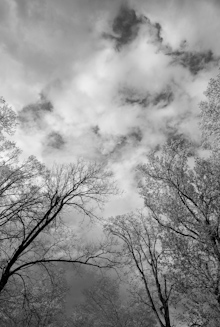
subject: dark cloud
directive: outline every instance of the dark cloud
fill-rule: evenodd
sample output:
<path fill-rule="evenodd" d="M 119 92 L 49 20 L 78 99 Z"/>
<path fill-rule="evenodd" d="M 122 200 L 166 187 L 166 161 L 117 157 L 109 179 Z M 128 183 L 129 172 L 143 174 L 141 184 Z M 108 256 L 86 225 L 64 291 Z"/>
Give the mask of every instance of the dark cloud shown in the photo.
<path fill-rule="evenodd" d="M 40 96 L 40 100 L 35 103 L 27 105 L 19 112 L 18 116 L 20 123 L 23 128 L 35 128 L 42 129 L 44 126 L 44 118 L 45 114 L 52 113 L 53 109 L 53 105 L 52 104 L 45 96 L 41 94 Z"/>
<path fill-rule="evenodd" d="M 193 75 L 195 75 L 200 71 L 206 68 L 208 64 L 213 63 L 211 64 L 217 65 L 219 62 L 219 58 L 214 56 L 213 52 L 211 50 L 202 52 L 193 52 L 182 50 L 179 50 L 168 53 L 172 58 L 172 64 L 179 64 L 186 68 L 188 68 Z"/>
<path fill-rule="evenodd" d="M 154 23 L 146 16 L 142 16 L 142 21 L 148 28 L 149 35 L 153 38 L 152 39 L 151 41 L 154 43 L 157 42 L 162 43 L 163 41 L 163 39 L 161 35 L 162 33 L 162 26 L 158 22 Z"/>
<path fill-rule="evenodd" d="M 112 29 L 113 33 L 103 33 L 103 36 L 108 39 L 110 39 L 114 41 L 116 45 L 116 49 L 119 50 L 124 46 L 132 42 L 137 36 L 141 26 L 147 26 L 153 42 L 157 42 L 162 43 L 163 39 L 161 35 L 162 27 L 158 22 L 152 23 L 150 19 L 142 14 L 138 15 L 135 10 L 130 8 L 126 5 L 122 5 L 117 15 L 114 20 L 112 25 Z"/>
<path fill-rule="evenodd" d="M 138 94 L 136 96 L 128 97 L 127 96 L 124 100 L 126 104 L 128 104 L 132 105 L 137 104 L 143 107 L 147 107 L 148 106 L 150 102 L 149 100 L 149 96 L 139 97 Z"/>
<path fill-rule="evenodd" d="M 122 46 L 128 44 L 134 40 L 138 34 L 139 28 L 140 28 L 140 24 L 143 23 L 143 18 L 137 16 L 135 10 L 134 10 L 130 8 L 126 5 L 122 5 L 117 16 L 115 18 L 113 22 L 112 28 L 113 34 L 104 33 L 103 35 L 106 39 L 107 38 L 111 39 L 115 41 L 116 47 L 119 51 L 120 50 Z"/>
<path fill-rule="evenodd" d="M 100 129 L 98 125 L 92 127 L 92 132 L 97 135 L 99 136 L 100 135 L 99 131 L 100 133 Z"/>
<path fill-rule="evenodd" d="M 154 26 L 156 30 L 156 36 L 158 41 L 162 42 L 163 41 L 163 37 L 162 39 L 161 34 L 162 28 L 160 24 L 156 22 L 154 25 Z"/>
<path fill-rule="evenodd" d="M 116 135 L 114 136 L 101 131 L 98 125 L 97 125 L 93 127 L 92 128 L 92 132 L 99 140 L 99 146 L 97 147 L 97 151 L 101 154 L 105 153 L 105 155 L 110 156 L 115 159 L 118 160 L 122 155 L 141 142 L 143 138 L 143 134 L 141 130 L 138 126 L 132 127 L 130 127 L 128 133 L 123 135 Z M 99 147 L 100 145 L 101 143 L 101 147 Z M 103 146 L 104 143 L 104 148 Z"/>
<path fill-rule="evenodd" d="M 143 107 L 147 107 L 149 105 L 150 101 L 150 95 L 148 94 L 141 94 L 139 91 L 129 87 L 125 86 L 119 90 L 119 94 L 121 98 L 121 100 L 124 104 L 135 105 L 135 104 L 139 105 Z"/>
<path fill-rule="evenodd" d="M 170 104 L 174 99 L 174 94 L 170 86 L 168 86 L 160 92 L 155 94 L 141 94 L 136 90 L 127 88 L 123 88 L 120 92 L 120 95 L 122 95 L 122 100 L 125 104 L 132 105 L 139 105 L 144 108 L 148 107 L 151 104 L 160 108 L 164 108 Z"/>
<path fill-rule="evenodd" d="M 136 143 L 138 143 L 142 141 L 143 135 L 143 134 L 140 128 L 138 127 L 134 127 L 128 135 L 128 137 L 134 141 Z"/>
<path fill-rule="evenodd" d="M 112 156 L 116 160 L 120 160 L 121 157 L 128 151 L 130 151 L 130 149 L 136 146 L 142 141 L 143 135 L 143 134 L 140 128 L 138 127 L 134 127 L 130 129 L 130 131 L 125 135 L 120 135 L 115 138 L 115 144 L 114 148 L 110 151 L 109 155 Z"/>
<path fill-rule="evenodd" d="M 156 105 L 160 105 L 160 108 L 164 108 L 171 103 L 174 99 L 174 95 L 171 89 L 169 88 L 166 89 L 156 95 L 153 100 L 153 104 Z"/>
<path fill-rule="evenodd" d="M 56 132 L 52 131 L 54 132 L 49 133 L 49 135 L 47 135 L 46 143 L 46 147 L 52 148 L 57 150 L 61 150 L 64 146 L 65 145 L 65 141 L 63 137 L 60 133 Z"/>
<path fill-rule="evenodd" d="M 111 152 L 116 152 L 114 151 L 119 150 L 127 145 L 128 141 L 128 136 L 124 135 L 120 135 L 122 136 L 118 136 L 117 139 L 116 145 L 114 150 Z"/>

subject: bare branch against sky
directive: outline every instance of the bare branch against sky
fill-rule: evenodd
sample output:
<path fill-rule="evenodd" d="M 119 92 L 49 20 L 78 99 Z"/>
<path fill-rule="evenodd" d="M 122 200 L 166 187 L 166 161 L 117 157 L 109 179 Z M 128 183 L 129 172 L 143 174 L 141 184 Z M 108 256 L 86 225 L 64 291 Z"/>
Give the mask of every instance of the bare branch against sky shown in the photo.
<path fill-rule="evenodd" d="M 219 40 L 220 24 L 220 0 L 8 0 L 0 0 L 0 7 L 0 112 L 0 173 L 0 201 L 3 218 L 0 233 L 3 242 L 7 242 L 7 251 L 2 256 L 1 266 L 3 275 L 0 284 L 3 289 L 11 274 L 16 274 L 37 263 L 50 263 L 55 259 L 100 265 L 96 258 L 103 255 L 107 266 L 113 266 L 106 247 L 113 239 L 102 242 L 104 235 L 101 225 L 86 229 L 86 221 L 82 217 L 96 217 L 108 194 L 110 200 L 102 210 L 100 217 L 106 221 L 109 216 L 126 217 L 145 204 L 137 190 L 137 180 L 141 179 L 141 170 L 137 171 L 137 166 L 144 168 L 148 160 L 145 154 L 156 153 L 160 157 L 164 145 L 191 144 L 193 151 L 186 160 L 190 168 L 194 169 L 193 155 L 205 157 L 209 148 L 219 152 L 219 123 L 219 77 L 211 81 L 205 94 L 209 79 L 217 77 L 220 60 L 220 44 Z M 81 241 L 73 239 L 71 245 L 67 241 L 71 238 L 62 222 L 91 244 L 82 250 Z M 62 225 L 60 239 L 55 239 L 56 221 Z M 111 177 L 109 171 L 113 174 L 120 191 L 106 181 Z M 43 240 L 38 238 L 38 232 L 45 229 Z M 206 143 L 206 148 L 200 148 L 202 135 Z M 70 209 L 59 215 L 64 206 Z M 114 244 L 112 252 L 121 246 Z M 65 248 L 66 257 L 60 255 Z M 50 247 L 52 237 L 54 246 Z M 94 209 L 94 203 L 100 205 Z M 99 250 L 93 244 L 99 244 Z"/>

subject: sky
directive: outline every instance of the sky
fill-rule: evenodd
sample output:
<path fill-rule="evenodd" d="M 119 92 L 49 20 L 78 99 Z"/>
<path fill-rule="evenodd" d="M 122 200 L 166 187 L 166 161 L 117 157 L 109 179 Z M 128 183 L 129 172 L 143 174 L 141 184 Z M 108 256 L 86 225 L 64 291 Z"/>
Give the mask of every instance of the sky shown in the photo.
<path fill-rule="evenodd" d="M 210 78 L 217 76 L 220 57 L 220 44 L 217 40 L 220 26 L 220 2 L 212 0 L 133 0 L 128 1 L 112 0 L 0 0 L 0 76 L 1 94 L 18 114 L 20 123 L 14 138 L 26 157 L 33 154 L 40 160 L 49 165 L 53 162 L 71 162 L 82 156 L 90 160 L 107 160 L 116 177 L 120 188 L 124 190 L 124 194 L 114 200 L 106 208 L 106 214 L 113 215 L 129 211 L 141 205 L 135 186 L 134 176 L 136 165 L 142 162 L 149 150 L 173 138 L 183 135 L 198 143 L 200 135 L 198 126 L 199 102 L 205 98 L 203 94 Z"/>
<path fill-rule="evenodd" d="M 146 152 L 181 135 L 199 143 L 200 135 L 198 126 L 199 102 L 204 99 L 203 93 L 206 89 L 209 80 L 217 75 L 220 58 L 220 43 L 218 39 L 220 27 L 220 0 L 214 0 L 70 0 L 0 0 L 0 93 L 19 115 L 19 125 L 14 138 L 25 156 L 34 154 L 40 160 L 50 166 L 54 162 L 74 162 L 80 155 L 90 160 L 107 161 L 114 174 L 120 188 L 123 192 L 108 203 L 103 214 L 109 216 L 126 213 L 144 204 L 138 195 L 135 180 L 135 167 L 146 159 Z M 80 297 L 80 291 L 85 281 L 70 277 L 73 283 L 71 299 Z M 95 235 L 101 233 L 99 229 L 93 228 L 89 235 Z"/>

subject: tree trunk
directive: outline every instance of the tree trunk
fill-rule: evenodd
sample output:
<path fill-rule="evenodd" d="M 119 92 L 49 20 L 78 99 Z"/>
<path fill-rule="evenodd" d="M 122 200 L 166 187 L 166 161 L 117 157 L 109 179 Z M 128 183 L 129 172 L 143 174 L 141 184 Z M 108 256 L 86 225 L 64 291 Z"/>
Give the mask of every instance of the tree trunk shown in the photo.
<path fill-rule="evenodd" d="M 169 308 L 167 304 L 165 305 L 164 306 L 164 312 L 165 326 L 167 327 L 171 327 L 170 316 L 169 312 Z"/>
<path fill-rule="evenodd" d="M 0 294 L 5 287 L 7 283 L 9 278 L 9 274 L 6 272 L 5 271 L 2 275 L 1 279 L 0 280 Z"/>

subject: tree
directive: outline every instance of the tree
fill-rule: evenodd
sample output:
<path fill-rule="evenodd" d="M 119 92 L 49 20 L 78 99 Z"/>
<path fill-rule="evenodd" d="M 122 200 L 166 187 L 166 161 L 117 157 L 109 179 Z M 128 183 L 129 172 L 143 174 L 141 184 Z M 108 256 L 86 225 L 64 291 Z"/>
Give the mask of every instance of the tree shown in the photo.
<path fill-rule="evenodd" d="M 204 93 L 206 97 L 206 101 L 202 101 L 200 104 L 201 113 L 200 118 L 200 123 L 202 134 L 203 141 L 203 145 L 207 148 L 211 150 L 215 153 L 220 153 L 220 128 L 219 124 L 220 118 L 220 74 L 218 74 L 216 79 L 212 78 L 209 83 L 206 92 Z"/>
<path fill-rule="evenodd" d="M 0 312 L 1 326 L 4 327 L 50 327 L 63 327 L 68 321 L 67 316 L 65 313 L 65 299 L 67 290 L 67 286 L 65 280 L 62 275 L 63 273 L 61 269 L 57 266 L 55 266 L 52 273 L 49 276 L 44 269 L 40 269 L 29 271 L 28 277 L 24 285 L 19 278 L 13 278 L 13 285 L 11 282 L 9 287 L 7 287 L 7 292 L 2 292 L 0 296 Z"/>
<path fill-rule="evenodd" d="M 17 124 L 17 117 L 15 113 L 12 109 L 5 101 L 1 96 L 0 99 L 0 161 L 1 173 L 3 169 L 8 169 L 4 167 L 11 162 L 16 162 L 17 159 L 20 152 L 20 150 L 16 147 L 15 143 L 7 139 L 7 136 L 13 134 L 16 128 Z"/>
<path fill-rule="evenodd" d="M 104 248 L 92 249 L 90 248 L 85 255 L 81 253 L 77 254 L 78 250 L 74 241 L 74 234 L 71 234 L 71 229 L 64 228 L 62 214 L 65 209 L 72 208 L 90 217 L 95 217 L 90 204 L 96 203 L 100 205 L 105 199 L 107 195 L 114 192 L 111 183 L 109 182 L 110 174 L 104 170 L 102 165 L 90 163 L 89 164 L 82 160 L 78 161 L 75 165 L 68 165 L 60 167 L 56 167 L 53 171 L 47 171 L 33 158 L 29 158 L 27 162 L 19 166 L 7 169 L 4 175 L 0 188 L 0 192 L 1 196 L 0 201 L 1 205 L 0 220 L 1 228 L 0 232 L 1 250 L 1 267 L 2 273 L 0 281 L 0 291 L 4 288 L 11 276 L 15 274 L 19 275 L 27 268 L 37 264 L 46 264 L 52 262 L 72 262 L 99 265 L 94 261 L 103 254 Z"/>
<path fill-rule="evenodd" d="M 158 228 L 164 231 L 164 236 L 161 240 L 163 248 L 169 251 L 169 275 L 171 280 L 175 281 L 176 292 L 182 294 L 182 310 L 186 310 L 183 318 L 192 326 L 218 326 L 220 322 L 220 237 L 219 233 L 220 201 L 220 165 L 212 158 L 206 159 L 195 156 L 195 149 L 187 142 L 183 140 L 178 140 L 165 145 L 160 152 L 152 152 L 148 157 L 148 163 L 139 166 L 138 170 L 140 174 L 141 181 L 139 186 L 149 217 L 158 223 Z"/>
<path fill-rule="evenodd" d="M 134 327 L 132 326 L 141 327 L 155 326 L 155 321 L 149 311 L 136 303 L 121 299 L 119 292 L 119 282 L 114 278 L 103 276 L 99 276 L 94 285 L 84 291 L 84 301 L 80 304 L 76 306 L 72 318 L 72 326 L 77 327 L 87 326 L 118 327 Z"/>
<path fill-rule="evenodd" d="M 2 141 L 0 164 L 0 278 L 0 292 L 7 291 L 6 286 L 10 287 L 9 283 L 13 284 L 16 277 L 26 286 L 28 271 L 32 270 L 34 266 L 40 266 L 48 270 L 50 265 L 56 262 L 63 263 L 74 263 L 90 265 L 98 267 L 110 267 L 114 264 L 107 253 L 109 243 L 95 244 L 82 247 L 82 240 L 77 239 L 73 226 L 65 226 L 64 214 L 72 215 L 77 212 L 92 218 L 96 217 L 95 212 L 96 206 L 102 206 L 109 195 L 116 193 L 116 188 L 112 180 L 112 174 L 106 170 L 104 163 L 94 163 L 79 159 L 76 163 L 67 165 L 57 166 L 49 170 L 34 157 L 30 157 L 22 163 L 19 159 L 19 151 L 13 143 L 6 141 L 3 133 L 12 131 L 16 123 L 15 117 L 11 109 L 4 102 L 1 108 L 2 117 L 0 134 Z"/>
<path fill-rule="evenodd" d="M 17 117 L 15 113 L 12 109 L 6 102 L 3 97 L 0 97 L 0 127 L 1 139 L 5 138 L 4 137 L 5 132 L 6 133 L 12 135 L 15 130 L 17 123 Z"/>
<path fill-rule="evenodd" d="M 155 315 L 156 318 L 161 327 L 172 327 L 170 309 L 172 302 L 172 290 L 174 285 L 167 279 L 165 262 L 167 258 L 167 255 L 162 246 L 161 237 L 162 239 L 163 234 L 159 232 L 157 227 L 154 222 L 149 220 L 149 218 L 140 212 L 122 215 L 112 218 L 106 226 L 106 231 L 120 239 L 122 242 L 122 247 L 119 256 L 125 259 L 124 263 L 135 276 L 134 279 L 139 281 L 135 285 L 135 290 L 134 295 L 140 302 L 145 305 L 145 310 L 150 308 Z"/>

